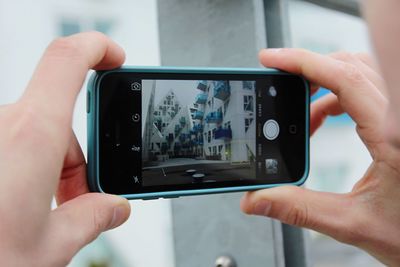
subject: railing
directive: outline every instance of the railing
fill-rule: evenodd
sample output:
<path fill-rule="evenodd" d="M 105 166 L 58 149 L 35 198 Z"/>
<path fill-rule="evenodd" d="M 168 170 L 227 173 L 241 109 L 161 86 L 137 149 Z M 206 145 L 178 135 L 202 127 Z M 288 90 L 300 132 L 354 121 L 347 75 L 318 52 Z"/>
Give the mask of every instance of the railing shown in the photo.
<path fill-rule="evenodd" d="M 226 100 L 230 95 L 230 87 L 228 83 L 229 82 L 223 81 L 217 81 L 216 83 L 215 81 L 214 92 L 214 97 L 219 99 L 222 100 Z"/>
<path fill-rule="evenodd" d="M 197 124 L 193 126 L 193 131 L 196 132 L 202 132 L 204 128 L 202 124 Z"/>
<path fill-rule="evenodd" d="M 203 145 L 203 138 L 196 138 L 198 137 L 195 138 L 190 140 L 189 143 L 191 146 Z"/>
<path fill-rule="evenodd" d="M 198 89 L 204 91 L 207 89 L 207 81 L 205 80 L 201 80 L 203 81 L 199 81 L 197 88 Z"/>
<path fill-rule="evenodd" d="M 179 141 L 183 143 L 184 143 L 191 137 L 188 135 L 183 133 L 179 135 Z"/>
<path fill-rule="evenodd" d="M 200 104 L 205 104 L 207 100 L 207 94 L 203 93 L 201 93 L 197 95 L 195 99 L 195 103 Z"/>
<path fill-rule="evenodd" d="M 204 112 L 200 111 L 195 111 L 194 113 L 193 111 L 192 118 L 195 119 L 203 119 L 204 115 Z"/>
<path fill-rule="evenodd" d="M 232 139 L 232 129 L 230 128 L 218 128 L 215 132 L 215 139 L 223 139 L 228 140 Z"/>
<path fill-rule="evenodd" d="M 211 113 L 207 114 L 206 119 L 205 119 L 207 123 L 218 123 L 222 121 L 223 117 L 222 112 L 218 111 L 213 111 L 215 112 L 209 112 Z"/>
<path fill-rule="evenodd" d="M 253 87 L 254 82 L 252 81 L 244 81 L 242 82 L 243 84 L 243 89 L 252 90 L 254 89 L 254 85 Z"/>
<path fill-rule="evenodd" d="M 203 138 L 196 138 L 194 141 L 196 145 L 203 145 Z"/>

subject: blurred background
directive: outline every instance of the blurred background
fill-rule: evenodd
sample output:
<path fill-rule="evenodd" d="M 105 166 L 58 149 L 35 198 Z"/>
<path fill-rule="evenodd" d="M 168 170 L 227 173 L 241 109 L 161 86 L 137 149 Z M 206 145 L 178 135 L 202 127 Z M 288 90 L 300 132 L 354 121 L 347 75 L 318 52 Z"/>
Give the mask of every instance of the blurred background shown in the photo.
<path fill-rule="evenodd" d="M 186 53 L 201 54 L 205 57 L 215 57 L 213 65 L 226 66 L 224 60 L 211 53 L 210 45 L 203 45 L 200 35 L 194 48 L 175 32 L 172 43 L 168 38 L 178 26 L 168 21 L 174 21 L 174 16 L 179 16 L 181 22 L 195 20 L 200 30 L 205 19 L 211 21 L 216 16 L 229 16 L 233 5 L 248 7 L 234 11 L 240 14 L 232 17 L 236 24 L 243 25 L 252 21 L 256 33 L 262 31 L 270 39 L 266 41 L 262 35 L 256 35 L 256 49 L 274 42 L 274 34 L 268 34 L 269 29 L 282 27 L 286 46 L 306 48 L 324 54 L 339 50 L 371 52 L 366 25 L 360 16 L 357 2 L 336 0 L 290 1 L 276 1 L 283 12 L 276 15 L 268 11 L 271 1 L 251 0 L 200 0 L 196 1 L 170 0 L 74 0 L 64 1 L 48 0 L 34 1 L 22 0 L 16 1 L 0 0 L 0 70 L 2 74 L 0 81 L 0 105 L 16 101 L 23 91 L 44 49 L 53 38 L 90 30 L 100 31 L 111 37 L 126 50 L 126 65 L 158 65 L 175 61 L 167 58 L 180 57 L 178 52 L 168 53 L 168 46 L 186 48 Z M 184 266 L 177 261 L 177 249 L 173 234 L 174 218 L 170 200 L 155 200 L 151 201 L 132 201 L 133 209 L 132 216 L 126 224 L 105 234 L 84 249 L 75 257 L 70 266 L 122 267 L 129 266 L 139 267 L 158 266 L 163 267 Z M 306 186 L 313 189 L 335 192 L 347 192 L 362 175 L 371 160 L 368 153 L 355 133 L 354 125 L 347 115 L 329 119 L 311 140 L 311 174 Z M 382 266 L 365 252 L 352 247 L 341 244 L 323 235 L 307 231 L 306 253 L 308 266 L 328 267 L 339 266 Z M 74 129 L 82 147 L 86 151 L 86 129 L 85 90 L 82 90 L 77 102 L 74 117 Z M 236 38 L 229 36 L 234 33 L 235 24 L 226 23 L 217 27 L 228 43 Z M 193 16 L 185 15 L 185 10 L 195 11 L 207 8 L 208 12 Z M 265 262 L 264 266 L 286 266 L 276 258 L 270 263 Z M 245 62 L 245 50 L 236 50 L 235 57 Z M 188 258 L 202 254 L 202 250 L 186 253 Z M 328 91 L 322 89 L 312 99 L 316 99 Z M 271 20 L 268 15 L 286 17 Z M 195 37 L 198 29 L 194 25 L 191 29 Z M 252 61 L 256 60 L 256 52 L 252 52 Z M 220 33 L 207 32 L 211 37 Z M 274 21 L 285 23 L 274 26 Z M 169 42 L 160 42 L 160 36 Z M 253 248 L 244 246 L 244 252 Z M 264 240 L 276 244 L 276 240 Z M 242 38 L 246 45 L 247 40 Z"/>

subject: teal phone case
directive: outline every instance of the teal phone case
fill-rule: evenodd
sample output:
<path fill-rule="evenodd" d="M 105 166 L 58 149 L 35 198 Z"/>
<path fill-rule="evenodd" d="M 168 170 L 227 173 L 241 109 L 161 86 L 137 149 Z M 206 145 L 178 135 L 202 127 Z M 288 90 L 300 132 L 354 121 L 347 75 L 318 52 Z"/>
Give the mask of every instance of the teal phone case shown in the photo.
<path fill-rule="evenodd" d="M 92 74 L 89 80 L 87 88 L 87 125 L 88 147 L 88 155 L 87 178 L 90 191 L 95 192 L 104 192 L 101 187 L 99 181 L 99 174 L 98 139 L 98 112 L 97 108 L 99 99 L 99 95 L 97 92 L 98 86 L 105 75 L 116 72 L 165 73 L 179 73 L 200 74 L 204 73 L 227 74 L 257 74 L 280 75 L 288 75 L 288 73 L 273 69 L 257 68 L 198 68 L 176 67 L 135 67 L 125 66 L 120 68 L 106 71 L 99 71 Z M 182 190 L 132 194 L 120 195 L 128 199 L 146 199 L 169 198 L 174 198 L 183 196 L 221 193 L 245 191 L 249 191 L 268 188 L 285 185 L 292 185 L 301 186 L 306 180 L 309 173 L 309 116 L 310 94 L 309 83 L 303 78 L 306 89 L 306 138 L 305 142 L 306 150 L 306 164 L 304 174 L 300 180 L 294 183 L 286 183 L 230 187 L 206 189 Z"/>

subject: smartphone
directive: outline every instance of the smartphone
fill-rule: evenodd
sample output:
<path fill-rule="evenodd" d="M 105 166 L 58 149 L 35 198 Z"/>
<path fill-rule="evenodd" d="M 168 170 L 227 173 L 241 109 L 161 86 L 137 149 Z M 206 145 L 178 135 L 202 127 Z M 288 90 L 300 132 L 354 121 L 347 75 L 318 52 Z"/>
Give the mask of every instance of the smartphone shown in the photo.
<path fill-rule="evenodd" d="M 91 191 L 121 195 L 129 199 L 143 199 L 168 198 L 191 195 L 255 190 L 281 185 L 301 185 L 306 180 L 309 170 L 309 113 L 310 93 L 308 83 L 303 77 L 271 69 L 179 68 L 156 67 L 152 68 L 123 67 L 119 69 L 95 72 L 89 81 L 87 94 L 88 132 L 88 183 Z"/>

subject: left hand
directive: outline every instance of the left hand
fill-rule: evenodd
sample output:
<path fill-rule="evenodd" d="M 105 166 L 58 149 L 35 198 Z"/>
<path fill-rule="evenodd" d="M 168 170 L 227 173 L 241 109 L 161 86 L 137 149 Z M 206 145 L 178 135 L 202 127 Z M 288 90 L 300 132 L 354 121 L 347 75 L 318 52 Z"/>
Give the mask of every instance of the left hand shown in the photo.
<path fill-rule="evenodd" d="M 89 69 L 108 69 L 120 66 L 124 60 L 124 51 L 103 34 L 94 32 L 74 35 L 56 40 L 50 44 L 39 63 L 27 88 L 20 100 L 13 104 L 0 107 L 0 124 L 2 128 L 0 136 L 0 266 L 65 266 L 80 249 L 93 240 L 102 232 L 122 224 L 129 217 L 130 209 L 128 200 L 115 196 L 98 193 L 89 193 L 86 181 L 86 164 L 82 151 L 72 130 L 72 118 L 75 101 Z M 52 211 L 51 202 L 55 193 L 59 207 Z"/>

